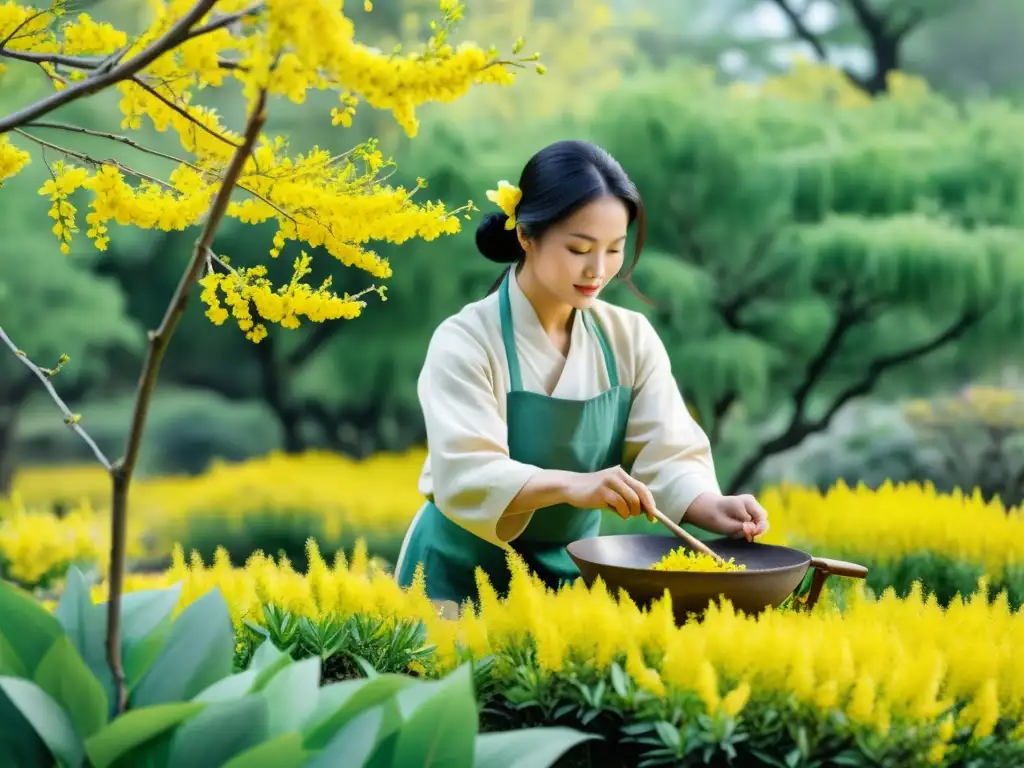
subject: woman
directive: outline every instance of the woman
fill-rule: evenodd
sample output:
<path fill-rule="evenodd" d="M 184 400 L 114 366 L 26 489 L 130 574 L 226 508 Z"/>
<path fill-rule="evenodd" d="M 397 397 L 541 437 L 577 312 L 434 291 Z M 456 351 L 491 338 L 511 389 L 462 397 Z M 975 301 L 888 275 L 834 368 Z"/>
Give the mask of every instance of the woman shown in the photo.
<path fill-rule="evenodd" d="M 598 535 L 602 509 L 612 508 L 621 518 L 640 516 L 655 506 L 677 522 L 682 519 L 711 532 L 753 538 L 767 530 L 767 514 L 752 496 L 725 496 L 720 493 L 706 436 L 690 416 L 674 380 L 665 348 L 645 316 L 598 300 L 601 289 L 622 270 L 628 226 L 638 225 L 632 264 L 621 278 L 627 281 L 644 245 L 645 221 L 641 197 L 619 164 L 604 150 L 582 141 L 561 141 L 542 149 L 524 166 L 518 190 L 503 183 L 489 196 L 506 210 L 484 217 L 475 238 L 484 257 L 511 266 L 487 296 L 444 321 L 433 334 L 417 387 L 425 419 L 429 452 L 419 485 L 428 500 L 410 524 L 395 571 L 400 585 L 410 585 L 418 562 L 423 562 L 428 595 L 435 601 L 477 599 L 474 570 L 481 567 L 500 594 L 509 588 L 506 552 L 513 548 L 546 583 L 553 587 L 580 576 L 564 547 L 573 540 Z"/>

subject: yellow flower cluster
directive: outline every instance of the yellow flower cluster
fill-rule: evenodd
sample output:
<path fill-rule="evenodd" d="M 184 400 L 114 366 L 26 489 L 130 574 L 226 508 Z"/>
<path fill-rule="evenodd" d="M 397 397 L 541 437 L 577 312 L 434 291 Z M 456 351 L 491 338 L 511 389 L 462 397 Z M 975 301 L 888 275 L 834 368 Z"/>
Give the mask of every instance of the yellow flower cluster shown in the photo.
<path fill-rule="evenodd" d="M 194 556 L 188 564 L 179 548 L 169 572 L 140 582 L 146 587 L 182 581 L 182 607 L 217 585 L 230 604 L 234 621 L 261 621 L 260 605 L 269 602 L 307 617 L 358 613 L 423 619 L 441 661 L 441 671 L 455 667 L 465 651 L 476 656 L 509 653 L 531 642 L 543 674 L 557 675 L 580 663 L 601 671 L 618 660 L 640 687 L 662 698 L 683 690 L 697 694 L 709 713 L 739 714 L 751 696 L 782 696 L 796 703 L 827 711 L 840 711 L 861 727 L 885 734 L 894 724 L 916 725 L 933 733 L 933 761 L 940 762 L 954 727 L 973 727 L 977 739 L 989 735 L 1000 717 L 1018 720 L 1024 716 L 1024 657 L 1017 652 L 1024 640 L 1024 613 L 1011 613 L 1003 597 L 990 603 L 981 597 L 956 602 L 945 610 L 915 591 L 905 601 L 888 594 L 874 601 L 857 590 L 842 613 L 821 606 L 811 613 L 770 611 L 756 619 L 735 613 L 728 605 L 711 609 L 702 622 L 677 627 L 666 599 L 644 612 L 624 596 L 614 597 L 598 582 L 590 591 L 578 583 L 555 594 L 526 572 L 524 563 L 513 559 L 513 582 L 507 599 L 501 601 L 482 578 L 480 611 L 465 610 L 458 620 L 445 620 L 425 597 L 421 573 L 410 590 L 401 590 L 389 576 L 373 568 L 360 547 L 349 564 L 340 556 L 330 567 L 311 545 L 309 575 L 297 574 L 290 565 L 257 554 L 242 568 L 233 568 L 222 552 L 209 567 Z M 954 704 L 966 705 L 955 722 L 949 713 Z M 104 597 L 102 586 L 95 591 L 96 600 Z"/>
<path fill-rule="evenodd" d="M 301 532 L 302 537 L 315 533 L 324 547 L 335 547 L 360 535 L 380 540 L 398 540 L 423 501 L 416 486 L 426 453 L 418 450 L 402 454 L 379 454 L 361 462 L 331 453 L 310 453 L 298 456 L 277 453 L 245 462 L 216 464 L 198 477 L 158 477 L 140 480 L 133 486 L 129 524 L 130 556 L 164 556 L 193 524 L 214 523 L 225 537 L 243 532 L 255 517 L 269 517 L 282 527 Z M 0 503 L 0 561 L 7 561 L 23 575 L 17 579 L 30 587 L 39 581 L 28 576 L 45 574 L 44 562 L 65 566 L 75 561 L 105 567 L 109 523 L 110 479 L 99 466 L 27 469 L 16 474 L 11 499 Z M 50 534 L 71 520 L 82 522 L 92 532 L 94 543 L 73 553 L 49 544 L 59 538 L 76 540 L 76 533 Z M 13 527 L 4 521 L 18 513 L 22 522 Z"/>
<path fill-rule="evenodd" d="M 201 476 L 142 479 L 132 489 L 132 518 L 140 528 L 159 533 L 158 540 L 168 546 L 192 520 L 222 520 L 225 528 L 244 527 L 247 516 L 270 515 L 307 527 L 316 522 L 328 543 L 335 543 L 342 527 L 352 535 L 400 538 L 422 501 L 416 485 L 426 455 L 422 448 L 399 454 L 382 454 L 360 461 L 325 452 L 312 452 L 301 455 L 274 454 L 237 463 L 220 463 Z M 1020 541 L 1024 541 L 1024 514 L 971 494 L 940 494 L 930 485 L 886 485 L 876 490 L 838 485 L 827 492 L 787 485 L 765 489 L 759 498 L 772 514 L 772 525 L 762 542 L 795 545 L 819 555 L 887 563 L 925 551 L 982 567 L 993 579 L 999 579 L 1009 567 L 1020 566 Z M 16 474 L 13 489 L 30 509 L 46 508 L 57 502 L 69 508 L 84 500 L 99 510 L 109 505 L 110 481 L 99 466 L 27 469 Z"/>
<path fill-rule="evenodd" d="M 237 16 L 235 23 L 192 36 L 118 85 L 123 128 L 140 129 L 146 119 L 159 131 L 172 130 L 192 159 L 181 159 L 165 180 L 139 173 L 116 161 L 95 162 L 68 149 L 67 155 L 95 168 L 58 164 L 39 194 L 49 196 L 60 250 L 70 252 L 76 209 L 69 199 L 79 189 L 91 193 L 87 236 L 100 251 L 108 247 L 110 222 L 160 230 L 180 230 L 200 222 L 222 182 L 222 176 L 242 137 L 226 128 L 217 112 L 195 103 L 202 88 L 222 86 L 228 77 L 240 81 L 251 107 L 261 89 L 301 105 L 310 89 L 336 91 L 342 106 L 332 113 L 332 122 L 350 126 L 357 102 L 391 111 L 410 137 L 417 133 L 416 108 L 428 102 L 455 102 L 477 84 L 511 84 L 515 65 L 538 58 L 519 56 L 519 44 L 509 60 L 469 43 L 454 47 L 446 41 L 450 29 L 461 17 L 465 6 L 454 0 L 440 0 L 442 18 L 422 53 L 388 54 L 356 42 L 354 24 L 339 4 L 312 0 L 275 0 L 255 5 L 245 0 L 219 0 L 214 12 Z M 390 166 L 372 142 L 337 155 L 315 147 L 305 155 L 289 156 L 284 138 L 261 136 L 236 185 L 247 198 L 230 204 L 228 215 L 250 225 L 274 220 L 279 228 L 269 255 L 276 258 L 289 240 L 325 250 L 345 265 L 358 267 L 381 279 L 391 276 L 390 264 L 367 246 L 373 240 L 400 244 L 412 238 L 432 239 L 459 232 L 461 208 L 450 210 L 438 202 L 414 203 L 413 190 L 389 186 L 379 171 Z M 64 16 L 60 2 L 43 12 L 10 0 L 0 5 L 0 39 L 14 32 L 9 48 L 39 56 L 60 54 L 62 68 L 43 62 L 58 88 L 88 72 L 93 65 L 87 57 L 122 52 L 119 61 L 128 61 L 164 35 L 194 4 L 193 0 L 154 0 L 155 18 L 136 39 L 82 14 L 76 20 L 53 25 L 51 15 Z M 259 341 L 267 330 L 251 316 L 253 309 L 264 320 L 294 329 L 302 316 L 314 322 L 357 317 L 365 303 L 352 296 L 333 294 L 327 282 L 317 288 L 300 283 L 310 270 L 306 253 L 301 255 L 290 283 L 277 289 L 268 282 L 264 266 L 210 272 L 203 286 L 210 319 L 220 324 L 232 313 L 250 340 Z M 0 182 L 21 170 L 30 156 L 0 137 Z M 199 28 L 216 20 L 212 13 L 198 23 Z M 220 303 L 219 294 L 231 308 L 230 314 Z M 86 57 L 76 66 L 73 56 Z"/>
<path fill-rule="evenodd" d="M 905 412 L 912 424 L 928 428 L 947 428 L 961 426 L 980 426 L 1006 433 L 1024 429 L 1024 399 L 1019 392 L 1004 388 L 984 386 L 971 386 L 954 395 L 931 400 L 914 400 L 907 404 Z"/>
<path fill-rule="evenodd" d="M 109 517 L 97 513 L 87 502 L 59 513 L 28 508 L 16 494 L 10 500 L 0 500 L 0 575 L 27 588 L 44 585 L 51 579 L 61 577 L 68 567 L 74 564 L 86 570 L 95 568 L 101 573 L 105 571 L 109 552 Z M 136 540 L 129 543 L 128 551 L 131 556 L 139 555 L 142 551 Z"/>
<path fill-rule="evenodd" d="M 680 547 L 673 550 L 651 566 L 653 570 L 666 571 L 724 572 L 747 570 L 743 564 L 737 565 L 732 557 L 727 560 L 719 561 L 706 554 L 690 550 L 684 547 Z"/>
<path fill-rule="evenodd" d="M 133 491 L 134 512 L 153 529 L 162 529 L 160 540 L 173 539 L 189 521 L 205 518 L 223 520 L 227 526 L 245 527 L 247 517 L 263 513 L 304 521 L 314 518 L 321 523 L 324 536 L 330 541 L 336 541 L 344 527 L 360 535 L 401 536 L 423 501 L 416 487 L 425 454 L 419 450 L 401 454 L 378 454 L 362 462 L 327 452 L 313 452 L 298 456 L 276 453 L 246 462 L 214 465 L 208 472 L 195 478 L 181 477 L 156 478 L 141 482 Z"/>
<path fill-rule="evenodd" d="M 522 197 L 521 189 L 507 181 L 503 180 L 498 182 L 497 190 L 488 190 L 486 194 L 487 198 L 498 206 L 508 218 L 504 228 L 510 230 L 516 228 L 516 209 Z"/>
<path fill-rule="evenodd" d="M 843 109 L 854 109 L 870 107 L 874 102 L 870 94 L 850 80 L 844 71 L 834 66 L 825 64 L 803 57 L 797 57 L 791 69 L 782 74 L 768 78 L 758 84 L 738 82 L 729 87 L 733 95 L 744 98 L 755 97 L 771 98 L 797 102 L 827 103 Z M 926 79 L 896 71 L 888 74 L 887 81 L 887 98 L 903 103 L 918 103 L 930 97 L 931 93 Z"/>
<path fill-rule="evenodd" d="M 0 572 L 7 578 L 26 586 L 35 586 L 47 576 L 62 571 L 72 564 L 79 564 L 88 568 L 105 559 L 105 537 L 108 529 L 87 506 L 71 510 L 61 518 L 50 512 L 28 511 L 16 496 L 11 501 L 0 503 Z"/>
<path fill-rule="evenodd" d="M 0 187 L 2 187 L 4 181 L 20 172 L 30 160 L 30 154 L 11 144 L 7 136 L 0 136 Z"/>
<path fill-rule="evenodd" d="M 863 487 L 851 488 L 841 483 L 826 492 L 790 486 L 769 489 L 761 494 L 760 501 L 772 514 L 772 526 L 761 541 L 765 543 L 788 544 L 813 549 L 813 555 L 869 558 L 873 562 L 893 562 L 908 555 L 926 552 L 981 566 L 993 580 L 1001 578 L 1008 568 L 1021 565 L 1021 543 L 1024 539 L 1024 514 L 1017 510 L 1007 511 L 998 501 L 986 502 L 977 494 L 939 493 L 930 485 L 888 483 L 876 490 Z"/>

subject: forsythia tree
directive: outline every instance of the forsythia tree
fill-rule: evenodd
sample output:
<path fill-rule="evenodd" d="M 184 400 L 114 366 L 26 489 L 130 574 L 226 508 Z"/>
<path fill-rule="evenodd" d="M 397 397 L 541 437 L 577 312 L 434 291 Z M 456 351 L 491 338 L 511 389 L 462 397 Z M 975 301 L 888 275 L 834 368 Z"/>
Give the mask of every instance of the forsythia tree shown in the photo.
<path fill-rule="evenodd" d="M 310 259 L 301 246 L 321 248 L 346 266 L 355 266 L 381 281 L 392 275 L 389 263 L 369 247 L 371 241 L 405 242 L 411 238 L 431 239 L 460 230 L 459 216 L 473 204 L 451 210 L 439 202 L 414 202 L 414 190 L 386 184 L 390 165 L 373 139 L 337 155 L 317 147 L 293 154 L 285 138 L 263 134 L 269 97 L 283 96 L 300 105 L 312 89 L 336 91 L 339 101 L 329 117 L 334 125 L 348 126 L 359 102 L 390 112 L 409 136 L 417 134 L 416 107 L 429 102 L 453 102 L 477 84 L 511 84 L 515 68 L 537 60 L 537 56 L 507 58 L 473 44 L 453 46 L 446 39 L 464 10 L 456 0 L 440 0 L 441 16 L 423 52 L 386 54 L 358 43 L 342 0 L 153 0 L 154 18 L 137 38 L 84 14 L 68 19 L 64 0 L 37 7 L 10 1 L 0 4 L 0 61 L 40 68 L 53 84 L 53 93 L 0 118 L 0 185 L 31 162 L 33 147 L 62 158 L 48 165 L 50 177 L 38 192 L 49 198 L 55 246 L 65 253 L 80 230 L 73 195 L 87 192 L 86 236 L 100 251 L 108 247 L 111 223 L 167 231 L 203 226 L 158 329 L 151 331 L 123 459 L 109 461 L 49 384 L 55 368 L 40 368 L 3 332 L 0 337 L 52 393 L 70 426 L 81 434 L 110 473 L 113 487 L 107 653 L 117 686 L 119 712 L 126 704 L 119 635 L 128 491 L 161 361 L 196 283 L 201 283 L 210 321 L 220 325 L 230 317 L 254 343 L 266 336 L 266 322 L 295 329 L 304 319 L 315 322 L 358 317 L 373 286 L 355 295 L 333 293 L 330 282 L 309 285 Z M 268 257 L 277 259 L 292 242 L 299 245 L 291 279 L 277 287 L 268 282 L 266 266 L 239 267 L 213 249 L 216 230 L 226 216 L 247 224 L 274 221 L 277 229 Z M 120 94 L 121 131 L 146 125 L 178 135 L 181 156 L 150 150 L 126 135 L 97 131 L 49 119 L 60 108 L 112 88 Z M 99 136 L 166 159 L 171 166 L 163 179 L 136 171 L 120 161 L 96 159 L 51 138 L 58 133 Z M 244 126 L 232 130 L 216 112 L 197 103 L 201 89 L 226 87 L 234 81 L 240 88 L 247 116 Z"/>

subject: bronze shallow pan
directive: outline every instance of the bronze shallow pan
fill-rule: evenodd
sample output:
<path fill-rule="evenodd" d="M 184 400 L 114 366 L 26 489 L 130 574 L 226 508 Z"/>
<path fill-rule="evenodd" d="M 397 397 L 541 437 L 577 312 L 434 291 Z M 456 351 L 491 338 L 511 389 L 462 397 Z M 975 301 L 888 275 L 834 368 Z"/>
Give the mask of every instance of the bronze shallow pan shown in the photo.
<path fill-rule="evenodd" d="M 567 546 L 567 551 L 580 570 L 585 583 L 590 587 L 599 576 L 613 595 L 621 588 L 641 607 L 661 598 L 668 589 L 677 621 L 683 622 L 689 613 L 702 614 L 712 602 L 726 597 L 738 611 L 755 614 L 767 608 L 780 606 L 802 583 L 809 569 L 815 569 L 810 588 L 799 607 L 808 610 L 814 606 L 829 575 L 863 579 L 869 571 L 862 565 L 816 557 L 793 548 L 723 538 L 704 542 L 716 554 L 746 566 L 746 570 L 727 572 L 656 571 L 650 567 L 675 548 L 689 546 L 675 537 L 647 534 L 602 536 L 574 541 Z"/>

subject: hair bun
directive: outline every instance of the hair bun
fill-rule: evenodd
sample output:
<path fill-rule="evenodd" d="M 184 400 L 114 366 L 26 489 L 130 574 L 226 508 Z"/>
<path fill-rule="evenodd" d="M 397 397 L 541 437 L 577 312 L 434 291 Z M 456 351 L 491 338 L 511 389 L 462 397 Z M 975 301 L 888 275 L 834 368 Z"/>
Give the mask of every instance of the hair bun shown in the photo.
<path fill-rule="evenodd" d="M 504 227 L 509 218 L 503 213 L 489 213 L 483 219 L 477 229 L 475 238 L 477 247 L 484 257 L 494 262 L 505 264 L 511 264 L 521 260 L 523 253 L 515 228 L 509 230 Z"/>

